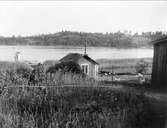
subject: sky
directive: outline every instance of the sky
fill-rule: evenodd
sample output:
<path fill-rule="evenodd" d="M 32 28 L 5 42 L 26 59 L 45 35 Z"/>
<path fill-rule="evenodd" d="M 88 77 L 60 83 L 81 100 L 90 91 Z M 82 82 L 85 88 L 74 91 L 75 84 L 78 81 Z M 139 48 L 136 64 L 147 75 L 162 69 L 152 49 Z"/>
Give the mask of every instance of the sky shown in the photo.
<path fill-rule="evenodd" d="M 163 1 L 103 1 L 44 1 L 0 1 L 0 36 L 26 36 L 43 34 L 54 33 L 67 30 L 67 31 L 90 32 L 100 32 L 104 33 L 109 32 L 116 32 L 120 30 L 121 32 L 128 31 L 132 31 L 132 33 L 139 32 L 139 33 L 149 31 L 167 31 L 167 2 Z"/>

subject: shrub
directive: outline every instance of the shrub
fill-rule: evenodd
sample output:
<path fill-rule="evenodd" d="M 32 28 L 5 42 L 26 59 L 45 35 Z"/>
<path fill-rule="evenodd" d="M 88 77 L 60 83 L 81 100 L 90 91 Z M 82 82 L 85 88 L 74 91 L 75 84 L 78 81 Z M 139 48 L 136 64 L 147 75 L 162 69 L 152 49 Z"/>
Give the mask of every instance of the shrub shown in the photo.
<path fill-rule="evenodd" d="M 46 85 L 46 81 L 47 79 L 46 74 L 44 68 L 44 66 L 43 65 L 39 63 L 39 64 L 36 65 L 32 71 L 29 78 L 29 84 L 28 82 L 29 86 L 31 84 L 39 86 L 45 86 Z"/>
<path fill-rule="evenodd" d="M 52 68 L 55 64 L 59 63 L 59 61 L 51 60 L 47 60 L 43 62 L 43 66 L 45 71 L 47 71 L 51 66 Z"/>
<path fill-rule="evenodd" d="M 32 69 L 25 68 L 23 67 L 19 67 L 21 68 L 17 68 L 16 71 L 17 74 L 22 76 L 23 78 L 28 79 L 29 79 L 30 75 L 32 71 Z"/>
<path fill-rule="evenodd" d="M 68 62 L 62 62 L 55 64 L 56 65 L 51 67 L 45 72 L 48 73 L 54 73 L 58 71 L 65 72 L 63 73 L 69 72 L 77 74 L 83 74 L 83 73 L 80 67 L 77 63 L 70 61 Z"/>
<path fill-rule="evenodd" d="M 137 73 L 139 73 L 146 74 L 148 70 L 149 63 L 148 63 L 142 59 L 137 63 L 135 68 Z"/>

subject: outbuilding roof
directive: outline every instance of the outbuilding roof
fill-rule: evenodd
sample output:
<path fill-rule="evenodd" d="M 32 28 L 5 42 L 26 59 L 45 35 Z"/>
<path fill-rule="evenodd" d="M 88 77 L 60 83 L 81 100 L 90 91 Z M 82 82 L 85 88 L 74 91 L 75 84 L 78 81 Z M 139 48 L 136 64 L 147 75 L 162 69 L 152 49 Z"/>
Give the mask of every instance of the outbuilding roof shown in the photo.
<path fill-rule="evenodd" d="M 83 58 L 92 63 L 95 64 L 100 65 L 98 63 L 87 55 L 83 54 L 75 53 L 70 53 L 68 54 L 61 59 L 60 58 L 60 62 L 65 62 L 72 61 L 78 63 L 79 59 Z"/>
<path fill-rule="evenodd" d="M 153 45 L 162 44 L 160 43 L 165 43 L 167 40 L 167 36 L 164 37 L 159 39 L 157 39 L 151 42 Z"/>

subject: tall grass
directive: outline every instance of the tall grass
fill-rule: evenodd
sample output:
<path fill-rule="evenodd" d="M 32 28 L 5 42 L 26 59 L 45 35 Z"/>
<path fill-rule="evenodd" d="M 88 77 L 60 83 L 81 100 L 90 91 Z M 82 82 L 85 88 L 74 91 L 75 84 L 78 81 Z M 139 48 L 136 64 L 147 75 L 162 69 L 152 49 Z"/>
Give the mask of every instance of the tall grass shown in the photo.
<path fill-rule="evenodd" d="M 148 99 L 141 95 L 129 92 L 115 91 L 108 89 L 110 88 L 80 87 L 63 87 L 61 88 L 48 88 L 43 90 L 39 88 L 28 88 L 23 90 L 18 88 L 8 88 L 3 94 L 0 99 L 0 125 L 4 128 L 6 127 L 11 128 L 17 127 L 24 128 L 30 128 L 28 127 L 37 128 L 85 128 L 107 128 L 111 127 L 118 128 L 140 128 L 146 126 L 150 120 L 150 115 L 149 108 L 151 107 L 149 104 Z"/>
<path fill-rule="evenodd" d="M 3 87 L 10 86 L 31 85 L 34 86 L 54 86 L 73 85 L 89 85 L 89 86 L 93 85 L 97 85 L 97 82 L 93 79 L 83 75 L 84 74 L 78 74 L 70 72 L 67 72 L 57 71 L 54 73 L 46 73 L 46 69 L 49 67 L 44 64 L 42 64 L 38 66 L 36 66 L 34 72 L 31 67 L 23 63 L 20 63 L 0 62 L 1 69 L 0 72 L 0 89 L 3 89 Z M 12 66 L 13 64 L 13 68 Z"/>
<path fill-rule="evenodd" d="M 12 70 L 3 72 L 2 71 L 0 75 L 1 79 L 1 87 L 3 87 L 0 94 L 0 127 L 3 128 L 113 128 L 148 128 L 149 123 L 152 123 L 152 114 L 150 100 L 142 94 L 131 91 L 125 90 L 113 90 L 109 88 L 105 87 L 93 86 L 99 83 L 88 77 L 83 77 L 76 74 L 57 72 L 54 74 L 46 74 L 43 70 L 42 66 L 39 71 L 35 72 L 35 82 L 30 84 L 28 80 L 29 76 L 27 74 L 30 70 L 24 70 L 24 68 L 20 70 Z M 29 84 L 31 87 L 22 88 L 17 85 L 25 85 Z M 76 86 L 66 86 L 62 86 L 65 84 L 71 84 Z M 54 87 L 49 87 L 50 85 L 54 85 Z M 42 88 L 39 86 L 45 86 L 45 88 Z M 38 86 L 40 87 L 33 87 L 34 86 Z M 25 75 L 25 71 L 27 72 Z M 82 85 L 86 87 L 80 86 Z"/>

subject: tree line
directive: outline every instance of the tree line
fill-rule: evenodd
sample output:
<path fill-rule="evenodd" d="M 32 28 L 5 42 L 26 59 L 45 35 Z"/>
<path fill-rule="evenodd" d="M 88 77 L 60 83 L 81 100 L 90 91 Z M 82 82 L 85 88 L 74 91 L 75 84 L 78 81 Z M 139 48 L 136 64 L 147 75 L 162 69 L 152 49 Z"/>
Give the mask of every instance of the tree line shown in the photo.
<path fill-rule="evenodd" d="M 150 32 L 144 32 L 140 34 L 136 33 L 132 34 L 131 32 L 123 32 L 117 31 L 119 32 L 103 33 L 96 33 L 76 32 L 66 31 L 62 31 L 52 34 L 45 34 L 30 36 L 25 37 L 19 36 L 5 37 L 1 36 L 0 39 L 0 45 L 43 45 L 54 46 L 58 45 L 73 46 L 82 46 L 86 44 L 88 45 L 86 46 L 94 46 L 113 47 L 121 48 L 138 47 L 151 47 L 152 45 L 150 42 L 157 39 L 165 37 L 167 34 L 167 33 L 161 32 L 162 31 Z"/>

